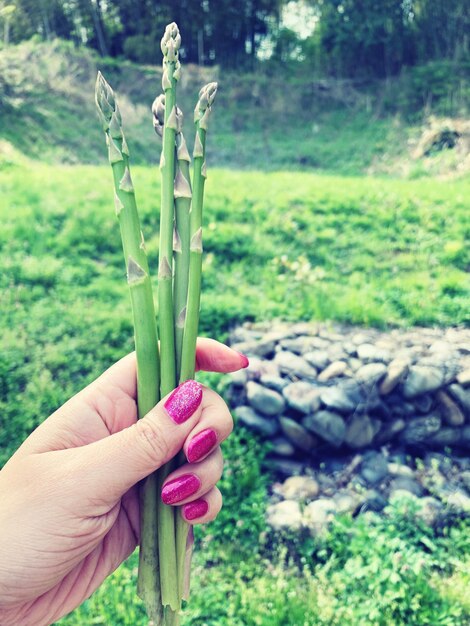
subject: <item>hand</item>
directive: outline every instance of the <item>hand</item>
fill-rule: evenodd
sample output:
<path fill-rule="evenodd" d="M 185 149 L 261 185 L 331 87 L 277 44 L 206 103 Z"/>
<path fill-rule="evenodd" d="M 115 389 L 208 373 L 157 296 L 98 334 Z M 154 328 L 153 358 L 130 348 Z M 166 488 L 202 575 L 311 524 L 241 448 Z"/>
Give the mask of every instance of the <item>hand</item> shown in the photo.
<path fill-rule="evenodd" d="M 114 365 L 99 378 L 61 407 L 33 432 L 0 472 L 0 625 L 5 626 L 42 626 L 51 623 L 72 610 L 88 597 L 117 566 L 132 553 L 139 541 L 139 505 L 137 483 L 169 460 L 182 448 L 190 462 L 168 476 L 162 494 L 166 503 L 183 504 L 182 513 L 192 524 L 213 520 L 221 508 L 222 498 L 215 485 L 221 474 L 223 463 L 219 445 L 231 432 L 232 422 L 228 407 L 216 393 L 194 382 L 189 383 L 183 393 L 169 402 L 164 399 L 141 420 L 137 421 L 135 354 L 130 354 Z M 236 371 L 247 364 L 245 357 L 213 340 L 200 339 L 197 348 L 197 368 L 222 372 Z"/>

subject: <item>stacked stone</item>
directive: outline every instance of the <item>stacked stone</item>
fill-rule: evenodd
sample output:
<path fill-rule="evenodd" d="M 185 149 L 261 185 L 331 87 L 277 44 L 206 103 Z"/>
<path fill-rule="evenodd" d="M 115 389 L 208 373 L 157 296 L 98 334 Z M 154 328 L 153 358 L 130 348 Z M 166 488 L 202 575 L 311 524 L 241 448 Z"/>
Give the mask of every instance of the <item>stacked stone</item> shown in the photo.
<path fill-rule="evenodd" d="M 299 476 L 293 476 L 273 485 L 267 513 L 267 522 L 275 530 L 306 531 L 315 536 L 323 533 L 337 514 L 347 514 L 388 513 L 387 506 L 396 504 L 430 526 L 441 526 L 451 523 L 457 517 L 468 516 L 470 512 L 470 459 L 464 455 L 451 457 L 436 451 L 426 452 L 421 459 L 412 461 L 409 456 L 399 452 L 369 450 L 363 454 L 346 455 L 343 459 L 329 459 L 321 467 Z"/>
<path fill-rule="evenodd" d="M 388 332 L 335 325 L 303 323 L 292 325 L 277 323 L 270 325 L 246 325 L 234 331 L 231 338 L 232 347 L 250 356 L 250 367 L 232 375 L 228 395 L 235 415 L 238 420 L 271 442 L 272 448 L 272 463 L 286 474 L 298 473 L 299 469 L 334 452 L 359 451 L 395 443 L 404 447 L 433 448 L 451 447 L 470 448 L 470 330 L 462 328 L 446 329 L 414 328 L 410 330 L 394 329 Z"/>

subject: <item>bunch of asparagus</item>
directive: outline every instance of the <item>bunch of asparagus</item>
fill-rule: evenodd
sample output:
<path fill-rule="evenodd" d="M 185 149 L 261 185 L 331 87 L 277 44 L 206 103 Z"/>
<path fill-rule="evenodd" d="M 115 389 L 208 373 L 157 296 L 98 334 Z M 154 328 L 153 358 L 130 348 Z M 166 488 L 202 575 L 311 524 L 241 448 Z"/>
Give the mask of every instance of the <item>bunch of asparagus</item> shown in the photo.
<path fill-rule="evenodd" d="M 158 284 L 158 326 L 156 318 L 150 275 L 129 166 L 129 151 L 123 131 L 120 111 L 113 91 L 100 72 L 96 84 L 96 103 L 106 137 L 109 160 L 113 170 L 115 210 L 119 221 L 133 314 L 137 369 L 138 416 L 142 417 L 164 396 L 173 390 L 177 384 L 194 377 L 196 342 L 199 322 L 202 258 L 202 211 L 206 173 L 205 146 L 208 120 L 217 89 L 217 83 L 210 83 L 201 89 L 194 114 L 195 131 L 193 176 L 191 186 L 190 157 L 182 131 L 183 115 L 176 103 L 176 86 L 181 74 L 179 55 L 181 39 L 177 25 L 173 23 L 167 26 L 161 42 L 163 56 L 162 93 L 155 100 L 152 107 L 154 129 L 163 140 L 160 163 L 161 177 L 161 197 Z M 138 591 L 155 626 L 174 626 L 178 624 L 182 600 L 187 600 L 189 592 L 189 564 L 192 545 L 192 534 L 178 509 L 165 505 L 160 498 L 161 487 L 168 474 L 183 460 L 176 459 L 145 480 L 141 488 L 141 536 Z"/>

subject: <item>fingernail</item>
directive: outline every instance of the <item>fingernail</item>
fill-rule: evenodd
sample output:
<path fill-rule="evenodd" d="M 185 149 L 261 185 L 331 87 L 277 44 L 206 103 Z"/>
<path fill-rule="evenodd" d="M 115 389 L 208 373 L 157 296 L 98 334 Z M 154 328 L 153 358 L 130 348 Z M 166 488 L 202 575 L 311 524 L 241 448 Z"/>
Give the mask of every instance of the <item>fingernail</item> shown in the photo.
<path fill-rule="evenodd" d="M 199 499 L 185 505 L 182 508 L 183 517 L 188 520 L 193 520 L 203 516 L 207 513 L 209 507 L 208 502 L 202 499 Z"/>
<path fill-rule="evenodd" d="M 189 443 L 187 450 L 187 460 L 191 463 L 197 462 L 213 448 L 217 442 L 217 435 L 213 429 L 206 429 L 195 435 Z"/>
<path fill-rule="evenodd" d="M 241 353 L 242 352 L 237 352 L 239 355 L 241 359 L 242 363 L 242 367 L 243 369 L 248 367 L 249 365 L 249 361 L 248 357 Z"/>
<path fill-rule="evenodd" d="M 162 500 L 165 504 L 174 504 L 192 495 L 197 492 L 201 485 L 201 482 L 197 476 L 193 474 L 184 474 L 173 480 L 168 482 L 163 486 L 161 494 Z"/>
<path fill-rule="evenodd" d="M 202 401 L 202 386 L 194 380 L 187 380 L 176 388 L 171 394 L 164 404 L 164 408 L 175 423 L 181 424 L 191 417 Z"/>

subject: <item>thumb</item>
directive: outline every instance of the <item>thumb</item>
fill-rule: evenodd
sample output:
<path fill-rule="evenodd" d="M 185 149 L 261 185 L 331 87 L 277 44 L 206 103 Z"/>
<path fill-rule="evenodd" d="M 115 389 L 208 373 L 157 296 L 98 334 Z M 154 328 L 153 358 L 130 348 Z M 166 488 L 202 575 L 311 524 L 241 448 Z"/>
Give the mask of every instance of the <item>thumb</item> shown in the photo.
<path fill-rule="evenodd" d="M 88 445 L 74 449 L 75 459 L 80 465 L 80 482 L 86 496 L 94 501 L 114 502 L 139 481 L 160 467 L 176 455 L 183 446 L 185 439 L 200 419 L 203 412 L 209 407 L 208 390 L 194 380 L 188 380 L 163 399 L 144 417 L 128 428 Z"/>

